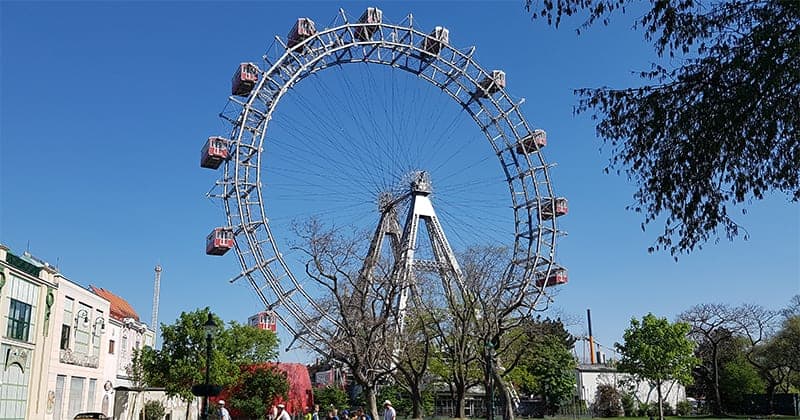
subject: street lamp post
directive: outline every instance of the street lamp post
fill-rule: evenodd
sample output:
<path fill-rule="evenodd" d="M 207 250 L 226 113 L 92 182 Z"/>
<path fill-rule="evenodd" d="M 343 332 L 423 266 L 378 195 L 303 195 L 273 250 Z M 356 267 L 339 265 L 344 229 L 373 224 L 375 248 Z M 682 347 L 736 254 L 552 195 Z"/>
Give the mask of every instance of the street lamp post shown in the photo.
<path fill-rule="evenodd" d="M 208 318 L 203 327 L 206 335 L 206 361 L 205 384 L 206 393 L 203 397 L 202 419 L 207 420 L 209 412 L 208 403 L 208 391 L 210 387 L 211 354 L 211 350 L 214 330 L 215 331 L 217 326 L 214 320 L 211 312 L 208 313 Z"/>

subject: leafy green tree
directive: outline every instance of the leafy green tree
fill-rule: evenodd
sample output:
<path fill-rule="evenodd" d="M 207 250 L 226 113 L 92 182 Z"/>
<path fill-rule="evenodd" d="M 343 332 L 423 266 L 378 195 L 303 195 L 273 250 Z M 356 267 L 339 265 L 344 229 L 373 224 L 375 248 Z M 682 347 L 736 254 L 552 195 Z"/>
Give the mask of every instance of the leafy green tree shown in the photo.
<path fill-rule="evenodd" d="M 191 391 L 193 385 L 204 383 L 206 368 L 206 336 L 203 326 L 208 319 L 209 307 L 191 312 L 183 312 L 175 323 L 171 325 L 161 324 L 162 344 L 161 350 L 149 349 L 143 350 L 141 358 L 144 380 L 148 385 L 163 387 L 170 398 L 176 396 L 188 402 L 193 398 Z M 210 381 L 225 388 L 232 386 L 239 382 L 241 372 L 240 367 L 244 365 L 269 362 L 277 356 L 278 339 L 273 332 L 231 322 L 227 326 L 216 316 L 212 315 L 217 327 L 213 340 L 210 375 Z"/>
<path fill-rule="evenodd" d="M 262 366 L 252 368 L 243 368 L 239 384 L 233 388 L 228 398 L 229 405 L 239 411 L 248 418 L 255 419 L 266 419 L 268 410 L 277 396 L 288 397 L 289 384 L 286 373 L 270 366 Z"/>
<path fill-rule="evenodd" d="M 726 412 L 737 412 L 741 413 L 741 409 L 745 394 L 757 394 L 765 392 L 765 385 L 758 371 L 747 360 L 740 345 L 736 352 L 724 358 L 720 375 L 720 390 L 722 397 L 722 405 L 726 408 Z M 742 343 L 740 339 L 736 341 Z"/>
<path fill-rule="evenodd" d="M 399 417 L 406 417 L 412 415 L 413 411 L 413 404 L 411 396 L 404 387 L 396 385 L 389 385 L 381 388 L 379 392 L 379 399 L 382 403 L 385 400 L 390 400 Z M 433 406 L 433 396 L 430 392 L 426 392 L 421 397 L 421 404 L 426 407 L 427 412 L 432 412 Z"/>
<path fill-rule="evenodd" d="M 519 340 L 511 354 L 521 355 L 516 367 L 507 374 L 508 378 L 515 384 L 520 387 L 523 393 L 539 395 L 545 398 L 547 412 L 551 414 L 556 412 L 562 404 L 570 399 L 574 393 L 575 381 L 574 370 L 578 364 L 571 352 L 576 340 L 565 328 L 561 320 L 540 319 L 527 321 L 521 325 L 517 332 L 521 331 L 525 335 L 524 339 Z"/>
<path fill-rule="evenodd" d="M 622 169 L 639 184 L 632 210 L 645 213 L 643 225 L 663 220 L 666 226 L 651 250 L 666 249 L 673 255 L 692 251 L 723 230 L 730 240 L 741 233 L 729 207 L 761 199 L 771 191 L 783 192 L 793 201 L 800 199 L 800 53 L 800 2 L 793 0 L 756 1 L 734 0 L 707 2 L 696 0 L 652 0 L 645 2 L 626 0 L 525 0 L 533 19 L 545 18 L 549 24 L 559 25 L 562 17 L 584 13 L 588 15 L 580 29 L 586 29 L 598 21 L 608 25 L 613 13 L 634 9 L 639 13 L 634 25 L 653 46 L 661 62 L 640 73 L 644 86 L 618 88 L 602 87 L 575 90 L 580 98 L 576 113 L 591 112 L 597 121 L 596 132 L 613 149 L 609 168 Z M 640 13 L 636 3 L 650 3 Z"/>
<path fill-rule="evenodd" d="M 788 318 L 784 321 L 781 328 L 772 341 L 772 350 L 777 358 L 779 358 L 783 365 L 795 372 L 800 373 L 800 315 L 796 315 Z"/>
<path fill-rule="evenodd" d="M 320 405 L 321 409 L 327 411 L 329 408 L 334 407 L 339 409 L 348 407 L 348 397 L 344 390 L 334 386 L 327 386 L 323 387 L 318 387 L 313 390 L 315 404 Z"/>
<path fill-rule="evenodd" d="M 685 384 L 690 383 L 692 368 L 700 361 L 693 356 L 694 344 L 686 337 L 692 328 L 684 322 L 671 323 L 665 318 L 658 318 L 650 312 L 642 318 L 641 322 L 633 317 L 631 321 L 631 326 L 624 332 L 624 344 L 615 343 L 615 347 L 622 357 L 619 364 L 620 371 L 627 372 L 638 378 L 646 380 L 656 387 L 659 410 L 659 418 L 663 420 L 664 416 L 662 385 L 673 380 Z"/>

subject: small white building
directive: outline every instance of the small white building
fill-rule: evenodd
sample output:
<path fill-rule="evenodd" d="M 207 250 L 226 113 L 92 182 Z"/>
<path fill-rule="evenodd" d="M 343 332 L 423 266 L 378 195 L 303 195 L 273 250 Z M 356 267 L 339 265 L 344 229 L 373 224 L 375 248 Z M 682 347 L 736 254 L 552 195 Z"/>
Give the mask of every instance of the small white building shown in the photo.
<path fill-rule="evenodd" d="M 617 371 L 615 367 L 604 364 L 580 364 L 576 370 L 577 388 L 578 395 L 581 400 L 586 401 L 589 406 L 594 402 L 598 386 L 602 384 L 612 385 L 621 391 L 633 393 L 637 401 L 653 403 L 657 401 L 657 388 L 645 381 L 637 381 L 629 374 Z M 678 402 L 686 400 L 685 387 L 676 381 L 671 381 L 661 385 L 664 401 L 675 407 Z"/>
<path fill-rule="evenodd" d="M 143 404 L 137 392 L 128 390 L 140 388 L 142 384 L 136 383 L 132 375 L 133 358 L 135 352 L 145 347 L 153 347 L 156 333 L 144 323 L 140 321 L 139 315 L 126 300 L 105 289 L 94 286 L 89 286 L 92 292 L 110 302 L 109 321 L 106 330 L 107 344 L 103 350 L 103 356 L 106 360 L 103 371 L 104 391 L 100 412 L 117 419 L 137 418 L 134 413 L 139 411 Z"/>
<path fill-rule="evenodd" d="M 53 340 L 56 344 L 50 353 L 47 381 L 47 397 L 48 403 L 46 413 L 42 418 L 50 420 L 72 419 L 78 412 L 100 411 L 104 394 L 104 380 L 105 358 L 101 350 L 107 345 L 106 332 L 110 307 L 109 301 L 95 294 L 89 290 L 69 280 L 60 273 L 55 274 L 58 286 L 53 315 L 54 332 Z"/>

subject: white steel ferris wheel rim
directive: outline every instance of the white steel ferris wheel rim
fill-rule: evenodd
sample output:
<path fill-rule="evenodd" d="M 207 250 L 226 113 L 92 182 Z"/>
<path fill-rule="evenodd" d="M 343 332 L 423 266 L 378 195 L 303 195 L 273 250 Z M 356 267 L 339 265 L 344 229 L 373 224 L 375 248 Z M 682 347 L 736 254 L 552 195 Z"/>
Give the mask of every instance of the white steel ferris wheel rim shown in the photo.
<path fill-rule="evenodd" d="M 538 149 L 522 154 L 515 152 L 521 140 L 534 131 L 519 110 L 522 101 L 515 103 L 504 89 L 479 99 L 473 96 L 481 79 L 492 76 L 472 59 L 474 48 L 464 52 L 441 41 L 441 51 L 429 60 L 420 60 L 425 53 L 421 42 L 429 36 L 410 25 L 406 26 L 384 23 L 370 24 L 377 29 L 369 40 L 357 40 L 354 35 L 356 29 L 366 24 L 345 22 L 341 25 L 324 29 L 283 53 L 277 60 L 264 59 L 269 68 L 261 72 L 258 83 L 245 100 L 232 96 L 228 100 L 233 112 L 222 112 L 220 116 L 231 124 L 231 159 L 225 163 L 222 178 L 218 183 L 223 193 L 216 195 L 223 201 L 228 223 L 236 235 L 235 250 L 243 270 L 235 279 L 246 278 L 264 304 L 273 309 L 294 337 L 313 346 L 304 336 L 317 334 L 314 328 L 322 319 L 310 319 L 305 308 L 312 307 L 328 322 L 336 324 L 337 320 L 320 309 L 291 270 L 281 254 L 270 227 L 265 207 L 261 181 L 262 151 L 270 119 L 281 98 L 298 82 L 309 75 L 334 65 L 354 63 L 383 64 L 409 72 L 439 88 L 456 101 L 472 118 L 489 141 L 501 164 L 509 189 L 515 222 L 514 246 L 508 274 L 524 279 L 519 293 L 533 292 L 535 305 L 543 290 L 534 286 L 535 276 L 549 276 L 554 267 L 555 246 L 558 233 L 555 216 L 543 220 L 541 210 L 545 201 L 555 199 L 546 162 Z M 300 326 L 291 325 L 296 320 Z"/>

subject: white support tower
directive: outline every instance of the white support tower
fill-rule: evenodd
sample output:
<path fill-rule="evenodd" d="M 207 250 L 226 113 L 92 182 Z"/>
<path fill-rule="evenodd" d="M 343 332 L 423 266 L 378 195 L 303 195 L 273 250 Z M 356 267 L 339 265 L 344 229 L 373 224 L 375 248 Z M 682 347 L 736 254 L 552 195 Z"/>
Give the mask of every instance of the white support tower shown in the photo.
<path fill-rule="evenodd" d="M 379 200 L 381 218 L 372 240 L 367 257 L 361 271 L 361 279 L 367 283 L 361 287 L 372 286 L 372 272 L 379 258 L 384 240 L 388 237 L 395 262 L 395 267 L 392 274 L 393 282 L 401 287 L 397 304 L 397 332 L 402 334 L 409 298 L 416 286 L 414 270 L 431 271 L 439 273 L 445 293 L 450 298 L 455 288 L 459 291 L 463 290 L 463 281 L 461 271 L 435 212 L 429 196 L 432 191 L 428 173 L 423 170 L 410 174 L 410 188 L 408 193 L 396 199 L 388 194 L 382 195 Z M 419 230 L 421 222 L 425 224 L 434 260 L 420 260 L 415 258 Z M 404 200 L 410 200 L 405 225 L 401 227 L 398 221 L 397 205 Z"/>
<path fill-rule="evenodd" d="M 155 349 L 157 344 L 159 326 L 158 325 L 158 313 L 160 290 L 160 280 L 162 269 L 159 263 L 155 267 L 155 272 L 154 291 L 152 309 L 151 325 L 155 334 L 153 346 Z"/>
<path fill-rule="evenodd" d="M 419 171 L 413 175 L 413 179 L 409 193 L 411 200 L 401 240 L 401 254 L 395 277 L 401 286 L 401 290 L 398 305 L 398 333 L 402 333 L 406 314 L 409 295 L 416 286 L 414 270 L 429 270 L 439 273 L 444 291 L 448 299 L 452 298 L 454 285 L 458 290 L 464 290 L 462 273 L 437 217 L 429 196 L 432 191 L 429 175 L 424 171 Z M 420 222 L 425 222 L 433 253 L 434 261 L 419 260 L 415 259 Z"/>

